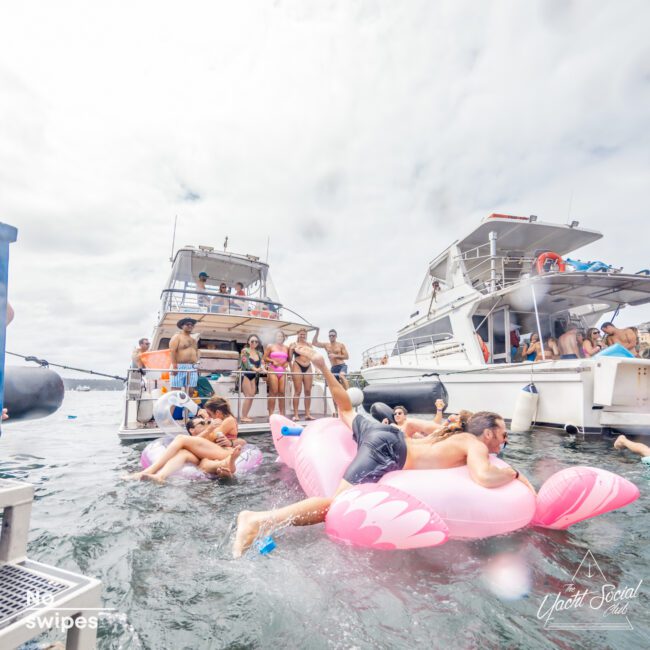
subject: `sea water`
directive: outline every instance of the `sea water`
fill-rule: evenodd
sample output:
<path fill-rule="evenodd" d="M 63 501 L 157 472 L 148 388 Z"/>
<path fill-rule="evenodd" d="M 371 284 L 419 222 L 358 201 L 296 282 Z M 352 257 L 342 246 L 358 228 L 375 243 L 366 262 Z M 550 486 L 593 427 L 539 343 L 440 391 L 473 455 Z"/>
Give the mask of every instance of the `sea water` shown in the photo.
<path fill-rule="evenodd" d="M 195 649 L 210 648 L 553 648 L 650 648 L 650 550 L 649 539 L 650 468 L 628 453 L 613 451 L 611 436 L 572 437 L 546 430 L 511 435 L 504 458 L 538 486 L 555 471 L 575 464 L 593 465 L 621 474 L 639 486 L 642 496 L 630 506 L 561 531 L 526 529 L 506 536 L 476 541 L 451 541 L 441 547 L 407 552 L 380 552 L 347 547 L 329 541 L 322 526 L 283 529 L 274 535 L 277 548 L 267 556 L 252 551 L 239 560 L 230 559 L 236 513 L 243 509 L 265 509 L 290 503 L 304 496 L 291 470 L 277 462 L 269 433 L 248 438 L 264 450 L 264 463 L 256 472 L 223 482 L 184 482 L 171 479 L 166 486 L 120 480 L 123 473 L 138 470 L 140 454 L 146 443 L 124 444 L 116 437 L 123 403 L 120 392 L 67 392 L 61 410 L 46 419 L 5 425 L 0 443 L 0 476 L 25 480 L 37 486 L 28 548 L 30 558 L 100 578 L 106 612 L 99 618 L 99 648 Z M 587 557 L 590 574 L 622 593 L 642 581 L 635 598 L 628 598 L 625 615 L 587 610 L 576 599 L 562 611 L 547 612 Z M 605 629 L 612 620 L 625 623 L 626 629 Z M 590 580 L 583 576 L 577 592 Z"/>

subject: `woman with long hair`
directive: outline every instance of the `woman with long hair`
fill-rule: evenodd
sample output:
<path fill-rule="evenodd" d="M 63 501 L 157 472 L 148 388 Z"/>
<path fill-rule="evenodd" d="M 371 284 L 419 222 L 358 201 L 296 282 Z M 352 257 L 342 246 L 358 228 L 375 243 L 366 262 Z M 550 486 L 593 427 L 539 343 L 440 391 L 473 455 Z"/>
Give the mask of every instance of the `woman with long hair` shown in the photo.
<path fill-rule="evenodd" d="M 268 410 L 269 416 L 274 413 L 276 400 L 278 401 L 280 414 L 285 415 L 285 398 L 286 376 L 289 363 L 289 348 L 285 345 L 286 335 L 280 330 L 276 333 L 274 342 L 266 347 L 263 360 L 266 366 L 267 375 L 268 397 Z"/>
<path fill-rule="evenodd" d="M 527 345 L 525 342 L 524 346 L 523 355 L 527 361 L 536 361 L 541 355 L 541 347 L 539 334 L 535 332 L 531 334 L 530 340 Z"/>
<path fill-rule="evenodd" d="M 259 379 L 264 370 L 262 366 L 263 354 L 263 350 L 260 339 L 257 335 L 251 334 L 248 338 L 245 346 L 241 351 L 240 356 L 239 369 L 241 372 L 241 388 L 245 398 L 242 410 L 241 423 L 250 423 L 254 421 L 248 416 L 253 402 L 253 397 L 257 394 L 259 387 Z"/>
<path fill-rule="evenodd" d="M 296 352 L 296 346 L 302 346 L 313 347 L 307 340 L 307 330 L 303 328 L 297 331 L 297 341 L 293 343 L 289 346 L 291 364 L 293 387 L 294 385 L 293 403 L 294 421 L 299 421 L 299 407 L 300 397 L 304 388 L 304 396 L 305 420 L 314 420 L 310 413 L 311 401 L 311 392 L 313 384 L 313 369 L 310 359 Z"/>
<path fill-rule="evenodd" d="M 600 333 L 598 328 L 589 328 L 586 333 L 581 348 L 582 353 L 585 358 L 589 358 L 600 352 L 603 348 L 602 342 L 600 340 Z"/>

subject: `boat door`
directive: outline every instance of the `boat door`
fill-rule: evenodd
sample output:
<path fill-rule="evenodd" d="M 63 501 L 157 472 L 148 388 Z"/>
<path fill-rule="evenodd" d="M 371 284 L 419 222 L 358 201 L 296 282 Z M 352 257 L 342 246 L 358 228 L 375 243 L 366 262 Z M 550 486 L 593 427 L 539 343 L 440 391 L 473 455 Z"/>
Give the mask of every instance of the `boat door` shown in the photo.
<path fill-rule="evenodd" d="M 491 355 L 491 363 L 509 363 L 511 359 L 509 335 L 510 329 L 510 318 L 509 309 L 507 306 L 492 312 L 488 318 L 488 336 L 489 340 L 488 344 Z"/>

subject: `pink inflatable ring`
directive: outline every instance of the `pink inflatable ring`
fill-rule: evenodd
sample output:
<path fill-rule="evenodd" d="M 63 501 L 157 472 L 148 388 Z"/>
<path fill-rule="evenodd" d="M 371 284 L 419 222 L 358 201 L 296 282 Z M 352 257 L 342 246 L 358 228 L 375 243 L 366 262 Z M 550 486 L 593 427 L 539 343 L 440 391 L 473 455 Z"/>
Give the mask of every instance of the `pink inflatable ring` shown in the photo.
<path fill-rule="evenodd" d="M 332 503 L 326 519 L 326 532 L 332 539 L 354 545 L 380 549 L 413 548 L 438 545 L 450 538 L 482 538 L 511 532 L 529 525 L 563 529 L 582 520 L 625 506 L 639 497 L 638 487 L 622 477 L 601 469 L 579 466 L 557 472 L 544 483 L 536 498 L 522 482 L 516 480 L 498 488 L 485 488 L 471 480 L 467 466 L 438 470 L 404 470 L 387 473 L 378 483 L 358 485 L 338 495 Z M 336 418 L 324 418 L 309 424 L 299 436 L 282 436 L 282 427 L 294 425 L 286 418 L 274 414 L 270 419 L 273 440 L 281 461 L 294 469 L 301 486 L 308 496 L 332 497 L 357 450 L 350 429 Z M 490 462 L 501 467 L 509 466 L 494 455 Z"/>

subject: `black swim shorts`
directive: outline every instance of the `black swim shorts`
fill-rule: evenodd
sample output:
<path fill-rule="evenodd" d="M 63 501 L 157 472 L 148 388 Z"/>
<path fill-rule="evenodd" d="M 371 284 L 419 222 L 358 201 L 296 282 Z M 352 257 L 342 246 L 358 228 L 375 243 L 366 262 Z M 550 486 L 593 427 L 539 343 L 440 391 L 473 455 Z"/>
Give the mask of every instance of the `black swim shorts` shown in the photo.
<path fill-rule="evenodd" d="M 354 439 L 358 447 L 357 453 L 347 469 L 343 478 L 350 484 L 372 483 L 376 482 L 388 472 L 402 469 L 406 461 L 407 453 L 407 446 L 403 432 L 395 426 L 383 424 L 358 414 L 353 421 L 352 428 Z"/>

